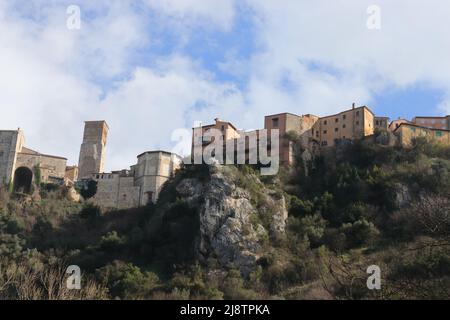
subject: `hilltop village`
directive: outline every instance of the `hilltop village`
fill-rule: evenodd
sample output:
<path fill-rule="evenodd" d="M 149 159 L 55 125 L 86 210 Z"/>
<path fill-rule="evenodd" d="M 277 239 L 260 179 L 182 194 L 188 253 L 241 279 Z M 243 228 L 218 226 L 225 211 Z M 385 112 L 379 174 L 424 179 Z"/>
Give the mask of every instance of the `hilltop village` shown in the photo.
<path fill-rule="evenodd" d="M 105 121 L 87 121 L 84 128 L 83 141 L 81 145 L 78 166 L 67 166 L 67 158 L 60 156 L 43 154 L 25 146 L 24 132 L 20 129 L 14 130 L 0 130 L 0 181 L 3 187 L 8 186 L 14 192 L 31 193 L 33 185 L 44 183 L 72 185 L 94 181 L 98 184 L 95 196 L 89 200 L 102 207 L 123 209 L 137 207 L 156 202 L 162 187 L 181 165 L 183 160 L 179 155 L 163 150 L 146 151 L 137 156 L 137 163 L 126 169 L 104 173 L 105 153 L 109 128 Z M 395 137 L 394 143 L 406 147 L 410 146 L 415 138 L 422 137 L 450 145 L 450 116 L 436 117 L 419 116 L 411 120 L 399 119 L 392 121 L 387 117 L 377 116 L 366 106 L 356 107 L 354 103 L 352 107 L 337 114 L 320 117 L 311 114 L 303 115 L 284 113 L 266 116 L 264 120 L 264 131 L 246 132 L 239 130 L 232 123 L 218 119 L 212 124 L 193 129 L 192 149 L 199 144 L 204 149 L 214 141 L 204 135 L 213 128 L 221 132 L 224 144 L 232 140 L 236 141 L 253 133 L 259 138 L 275 129 L 279 130 L 280 141 L 279 146 L 279 158 L 282 165 L 293 165 L 293 143 L 289 139 L 289 133 L 295 133 L 299 138 L 304 149 L 312 151 L 332 147 L 339 143 L 362 139 L 371 140 L 377 132 L 384 132 Z M 247 154 L 249 146 L 245 145 Z"/>

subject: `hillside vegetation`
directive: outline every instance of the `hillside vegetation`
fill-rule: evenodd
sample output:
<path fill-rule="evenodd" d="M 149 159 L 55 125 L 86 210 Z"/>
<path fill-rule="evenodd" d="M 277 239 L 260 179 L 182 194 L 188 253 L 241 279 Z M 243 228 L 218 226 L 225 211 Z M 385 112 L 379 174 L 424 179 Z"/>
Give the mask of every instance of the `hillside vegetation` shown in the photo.
<path fill-rule="evenodd" d="M 0 192 L 0 299 L 325 299 L 450 299 L 450 148 L 417 139 L 414 148 L 405 149 L 358 142 L 333 148 L 307 162 L 302 160 L 302 149 L 298 147 L 297 165 L 272 177 L 260 177 L 258 171 L 248 166 L 222 168 L 203 166 L 189 166 L 182 169 L 166 184 L 157 205 L 123 211 L 105 212 L 94 206 L 66 201 L 64 188 L 41 192 L 42 199 L 14 195 L 2 188 Z M 68 290 L 65 286 L 65 267 L 74 264 L 80 266 L 83 274 L 81 290 Z M 366 285 L 369 265 L 377 265 L 381 268 L 382 290 L 369 290 Z M 289 213 L 289 218 L 284 222 L 284 212 Z"/>

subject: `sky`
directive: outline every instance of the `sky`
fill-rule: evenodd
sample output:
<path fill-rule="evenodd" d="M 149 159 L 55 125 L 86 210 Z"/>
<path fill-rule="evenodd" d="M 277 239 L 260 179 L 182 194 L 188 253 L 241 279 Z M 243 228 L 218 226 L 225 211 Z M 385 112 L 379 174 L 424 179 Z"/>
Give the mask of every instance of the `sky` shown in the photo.
<path fill-rule="evenodd" d="M 322 116 L 350 108 L 353 103 L 369 106 L 377 115 L 408 119 L 418 115 L 450 115 L 450 2 L 442 0 L 131 0 L 30 0 L 24 1 L 0 0 L 0 129 L 24 129 L 27 146 L 44 153 L 66 156 L 69 164 L 77 164 L 84 120 L 106 120 L 110 126 L 105 169 L 109 171 L 128 167 L 136 162 L 136 156 L 144 151 L 162 149 L 185 154 L 189 152 L 190 131 L 195 122 L 212 123 L 216 117 L 232 122 L 237 128 L 249 130 L 263 127 L 264 116 L 281 112 L 304 114 L 310 113 Z M 74 4 L 79 10 L 79 20 L 72 10 Z"/>

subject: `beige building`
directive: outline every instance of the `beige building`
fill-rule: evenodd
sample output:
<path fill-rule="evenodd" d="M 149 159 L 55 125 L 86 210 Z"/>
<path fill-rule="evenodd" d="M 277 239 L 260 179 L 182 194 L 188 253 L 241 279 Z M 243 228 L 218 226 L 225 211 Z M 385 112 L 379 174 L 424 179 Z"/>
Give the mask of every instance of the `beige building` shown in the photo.
<path fill-rule="evenodd" d="M 105 151 L 109 127 L 105 121 L 86 121 L 83 136 L 83 141 L 81 146 L 78 167 L 78 179 L 88 179 L 95 173 L 102 172 L 104 171 Z"/>
<path fill-rule="evenodd" d="M 182 158 L 175 154 L 164 151 L 148 151 L 138 156 L 137 164 L 132 166 L 130 170 L 114 171 L 110 173 L 97 173 L 92 175 L 92 179 L 97 181 L 97 194 L 90 200 L 94 203 L 104 208 L 123 209 L 144 206 L 150 203 L 156 203 L 160 192 L 164 184 L 180 167 L 182 162 Z"/>
<path fill-rule="evenodd" d="M 45 154 L 40 153 L 24 146 L 25 142 L 23 131 L 19 129 L 18 130 L 0 131 L 0 180 L 2 185 L 12 183 L 14 192 L 29 192 L 33 183 L 36 183 L 38 179 L 43 183 L 55 183 L 60 184 L 64 183 L 67 159 L 62 157 Z"/>
<path fill-rule="evenodd" d="M 359 139 L 374 134 L 374 124 L 375 116 L 369 108 L 365 106 L 359 107 L 357 108 L 353 106 L 353 108 L 334 115 L 320 118 L 314 125 L 312 129 L 312 139 L 322 147 L 335 145 L 336 141 L 341 140 L 350 140 Z"/>
<path fill-rule="evenodd" d="M 375 116 L 374 119 L 374 129 L 378 129 L 380 130 L 387 131 L 389 127 L 390 121 L 389 117 L 381 117 Z"/>
<path fill-rule="evenodd" d="M 450 130 L 436 129 L 424 127 L 409 123 L 403 123 L 393 132 L 397 135 L 399 144 L 406 147 L 411 146 L 415 138 L 422 137 L 427 139 L 431 141 L 436 141 L 446 145 L 450 145 Z"/>
<path fill-rule="evenodd" d="M 293 149 L 293 142 L 289 141 L 285 134 L 290 132 L 294 132 L 298 134 L 301 139 L 303 139 L 303 143 L 308 143 L 308 141 L 311 137 L 311 129 L 320 118 L 311 114 L 301 116 L 289 113 L 282 113 L 280 114 L 265 116 L 265 121 L 264 128 L 267 129 L 269 136 L 272 129 L 278 129 L 280 138 L 279 151 L 280 163 L 288 165 L 292 164 L 294 160 Z"/>

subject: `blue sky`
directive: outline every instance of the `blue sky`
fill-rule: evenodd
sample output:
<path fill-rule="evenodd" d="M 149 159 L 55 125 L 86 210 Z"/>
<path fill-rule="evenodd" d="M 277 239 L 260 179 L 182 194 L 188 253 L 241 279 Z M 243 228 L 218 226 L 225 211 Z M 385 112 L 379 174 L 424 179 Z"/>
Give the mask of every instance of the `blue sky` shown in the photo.
<path fill-rule="evenodd" d="M 216 116 L 231 121 L 240 129 L 262 128 L 264 115 L 282 112 L 324 115 L 348 108 L 354 103 L 370 106 L 377 114 L 410 119 L 416 115 L 441 115 L 450 113 L 450 44 L 448 20 L 450 3 L 438 0 L 377 0 L 381 29 L 368 29 L 367 22 L 372 16 L 366 11 L 373 1 L 359 0 L 282 0 L 100 0 L 94 1 L 38 0 L 22 1 L 0 0 L 0 97 L 2 112 L 0 127 L 6 129 L 23 127 L 28 146 L 47 153 L 58 153 L 69 158 L 69 163 L 76 163 L 84 120 L 106 119 L 111 128 L 108 146 L 107 170 L 124 168 L 134 163 L 136 155 L 146 150 L 161 148 L 171 150 L 189 143 L 179 144 L 173 137 L 189 131 L 195 121 L 211 122 Z M 68 17 L 67 6 L 77 4 L 81 12 L 81 30 L 68 30 L 66 24 Z"/>

